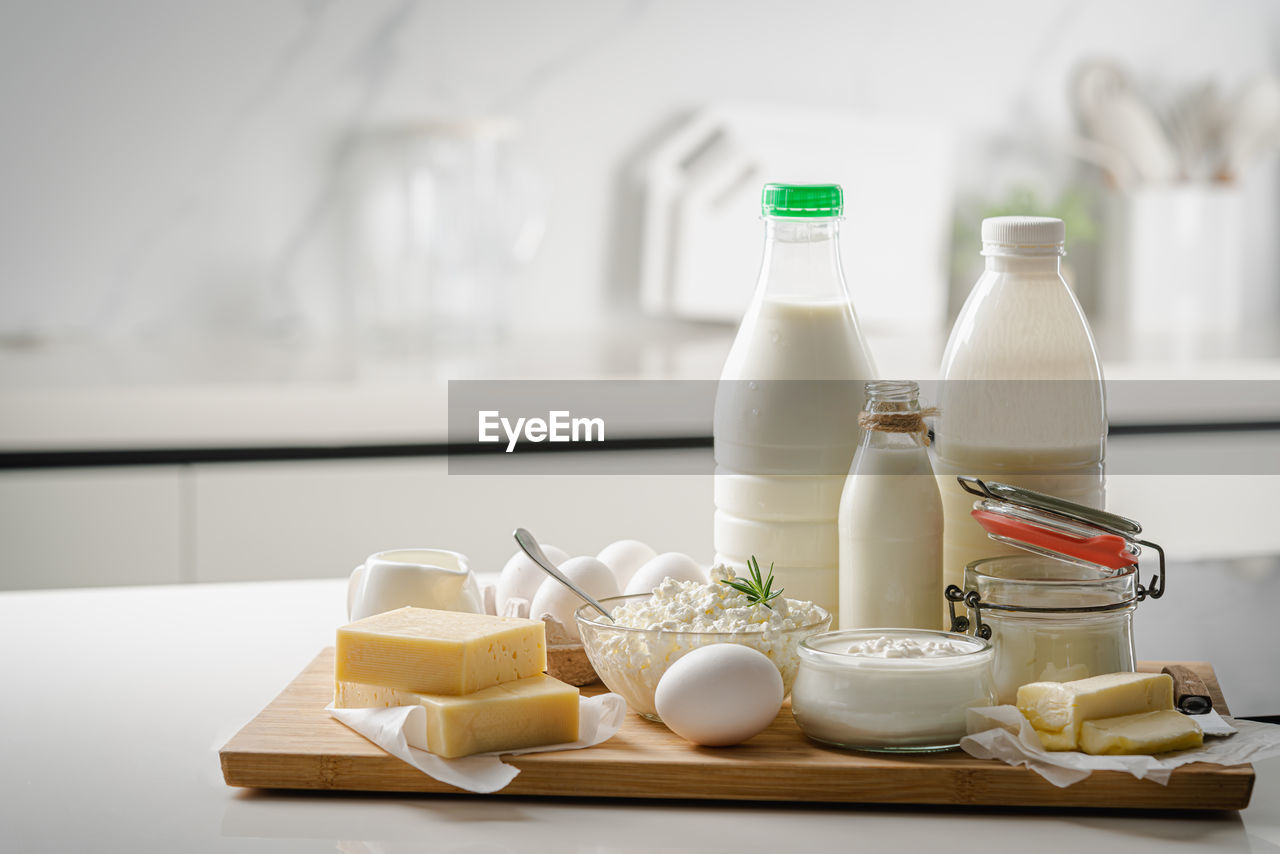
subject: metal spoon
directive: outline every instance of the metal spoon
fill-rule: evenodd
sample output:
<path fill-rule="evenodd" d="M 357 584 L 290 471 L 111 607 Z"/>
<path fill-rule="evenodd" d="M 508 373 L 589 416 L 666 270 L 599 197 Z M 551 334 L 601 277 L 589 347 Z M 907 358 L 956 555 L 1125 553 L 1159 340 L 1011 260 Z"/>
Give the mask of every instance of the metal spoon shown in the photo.
<path fill-rule="evenodd" d="M 582 590 L 579 586 L 562 574 L 546 556 L 532 534 L 523 528 L 518 528 L 513 533 L 514 539 L 527 556 L 549 575 L 569 589 L 606 618 L 613 622 L 611 615 L 598 601 Z"/>

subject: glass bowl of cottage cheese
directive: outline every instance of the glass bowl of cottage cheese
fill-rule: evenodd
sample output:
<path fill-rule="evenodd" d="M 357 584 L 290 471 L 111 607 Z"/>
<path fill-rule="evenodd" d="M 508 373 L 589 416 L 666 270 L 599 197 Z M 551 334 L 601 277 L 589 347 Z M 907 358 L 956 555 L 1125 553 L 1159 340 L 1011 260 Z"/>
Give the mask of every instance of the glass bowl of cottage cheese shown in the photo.
<path fill-rule="evenodd" d="M 765 654 L 779 668 L 785 693 L 790 693 L 800 667 L 799 644 L 806 638 L 829 630 L 832 615 L 812 602 L 777 597 L 767 604 L 753 603 L 748 596 L 721 582 L 736 577 L 732 569 L 718 565 L 711 570 L 709 583 L 666 579 L 649 594 L 605 598 L 601 604 L 611 612 L 613 623 L 587 605 L 574 614 L 589 661 L 608 689 L 623 696 L 634 711 L 649 720 L 660 721 L 653 699 L 659 681 L 670 665 L 695 648 L 718 643 L 735 643 L 751 647 Z"/>

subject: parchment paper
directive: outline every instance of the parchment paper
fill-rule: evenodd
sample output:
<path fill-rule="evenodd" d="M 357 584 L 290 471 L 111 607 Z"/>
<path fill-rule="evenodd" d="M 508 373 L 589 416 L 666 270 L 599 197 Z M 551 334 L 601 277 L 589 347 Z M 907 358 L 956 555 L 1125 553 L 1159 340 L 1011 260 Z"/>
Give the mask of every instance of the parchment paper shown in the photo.
<path fill-rule="evenodd" d="M 426 752 L 426 710 L 420 706 L 356 709 L 326 708 L 333 717 L 388 752 L 436 780 L 474 793 L 490 793 L 503 789 L 520 773 L 519 769 L 500 761 L 499 756 L 586 748 L 607 741 L 621 728 L 626 712 L 626 702 L 620 695 L 610 693 L 592 697 L 580 697 L 579 739 L 572 743 L 542 746 L 448 759 Z"/>
<path fill-rule="evenodd" d="M 1174 767 L 1194 762 L 1205 762 L 1229 766 L 1280 755 L 1280 726 L 1223 718 L 1215 712 L 1195 717 L 1207 734 L 1203 747 L 1151 756 L 1092 756 L 1075 751 L 1045 751 L 1029 721 L 1012 704 L 969 709 L 967 721 L 968 734 L 959 744 L 967 754 L 983 759 L 998 759 L 1012 765 L 1024 765 L 1058 787 L 1065 787 L 1085 779 L 1095 770 L 1117 770 L 1166 786 Z"/>

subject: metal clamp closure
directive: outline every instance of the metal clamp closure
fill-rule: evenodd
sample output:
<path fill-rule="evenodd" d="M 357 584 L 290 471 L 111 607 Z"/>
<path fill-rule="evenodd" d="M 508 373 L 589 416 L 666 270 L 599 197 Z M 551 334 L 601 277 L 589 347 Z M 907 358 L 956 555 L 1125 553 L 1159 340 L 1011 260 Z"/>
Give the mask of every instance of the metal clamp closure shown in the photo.
<path fill-rule="evenodd" d="M 1166 571 L 1165 552 L 1158 544 L 1144 540 L 1137 540 L 1139 545 L 1153 549 L 1157 552 L 1159 559 L 1159 570 L 1153 575 L 1149 585 L 1144 586 L 1139 578 L 1137 589 L 1137 601 L 1141 602 L 1148 598 L 1157 599 L 1163 596 L 1165 591 Z"/>
<path fill-rule="evenodd" d="M 980 596 L 977 591 L 969 591 L 967 594 L 954 584 L 947 586 L 944 592 L 950 612 L 951 622 L 951 632 L 966 633 L 970 627 L 970 620 L 968 616 L 956 614 L 956 602 L 962 602 L 974 613 L 973 622 L 977 625 L 973 633 L 975 637 L 990 640 L 992 633 L 991 627 L 981 621 L 981 610 L 982 604 Z"/>

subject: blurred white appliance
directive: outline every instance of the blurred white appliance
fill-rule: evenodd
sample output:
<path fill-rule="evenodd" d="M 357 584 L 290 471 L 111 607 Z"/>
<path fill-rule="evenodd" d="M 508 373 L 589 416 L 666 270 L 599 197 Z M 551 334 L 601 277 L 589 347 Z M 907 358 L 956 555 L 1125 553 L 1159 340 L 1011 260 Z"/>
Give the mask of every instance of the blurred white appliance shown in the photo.
<path fill-rule="evenodd" d="M 640 277 L 641 304 L 649 313 L 701 320 L 738 321 L 749 302 L 757 277 L 761 252 L 760 191 L 764 182 L 839 182 L 845 189 L 845 223 L 841 231 L 843 261 L 860 321 L 871 331 L 938 331 L 945 322 L 954 189 L 952 136 L 948 127 L 927 120 L 782 108 L 726 104 L 707 107 L 666 139 L 642 164 L 637 177 L 645 192 Z"/>
<path fill-rule="evenodd" d="M 382 339 L 494 336 L 503 330 L 508 283 L 538 250 L 545 222 L 545 198 L 541 181 L 525 161 L 519 125 L 509 118 L 493 118 L 423 121 L 371 130 L 348 141 L 343 162 L 339 225 L 340 268 L 350 293 L 358 330 Z"/>
<path fill-rule="evenodd" d="M 1106 226 L 1099 280 L 1110 327 L 1128 334 L 1130 344 L 1145 352 L 1151 344 L 1172 355 L 1191 356 L 1206 346 L 1211 351 L 1254 327 L 1269 328 L 1274 322 L 1277 211 L 1274 173 L 1268 174 L 1263 163 L 1280 150 L 1280 77 L 1267 72 L 1251 79 L 1229 98 L 1212 78 L 1182 89 L 1163 110 L 1155 108 L 1125 68 L 1106 59 L 1086 62 L 1075 71 L 1072 95 L 1096 162 L 1105 167 L 1116 190 L 1105 199 Z"/>
<path fill-rule="evenodd" d="M 1130 333 L 1188 336 L 1203 333 L 1231 333 L 1247 320 L 1245 262 L 1248 252 L 1244 197 L 1239 186 L 1229 184 L 1184 183 L 1159 186 L 1140 186 L 1127 193 L 1111 193 L 1107 199 L 1107 221 L 1109 236 L 1104 252 L 1105 310 L 1111 321 Z"/>

